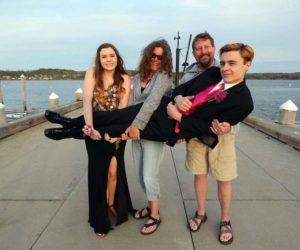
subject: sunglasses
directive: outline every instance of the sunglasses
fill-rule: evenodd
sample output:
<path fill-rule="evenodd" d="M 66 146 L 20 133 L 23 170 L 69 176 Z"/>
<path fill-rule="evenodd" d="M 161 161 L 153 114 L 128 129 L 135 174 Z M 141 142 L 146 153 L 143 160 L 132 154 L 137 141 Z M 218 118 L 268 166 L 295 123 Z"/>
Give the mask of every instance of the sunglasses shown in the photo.
<path fill-rule="evenodd" d="M 161 61 L 163 58 L 163 56 L 162 55 L 158 55 L 154 53 L 152 53 L 151 56 L 152 59 L 155 59 L 156 58 Z"/>

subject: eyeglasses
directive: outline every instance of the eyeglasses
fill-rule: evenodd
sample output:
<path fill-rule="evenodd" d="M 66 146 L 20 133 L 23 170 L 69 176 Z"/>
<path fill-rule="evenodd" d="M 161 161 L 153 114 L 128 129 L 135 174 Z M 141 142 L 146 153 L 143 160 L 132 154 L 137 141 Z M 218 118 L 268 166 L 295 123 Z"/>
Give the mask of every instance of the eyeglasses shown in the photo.
<path fill-rule="evenodd" d="M 151 56 L 152 59 L 155 59 L 156 58 L 161 61 L 163 58 L 163 56 L 162 55 L 158 55 L 154 53 L 152 53 Z"/>

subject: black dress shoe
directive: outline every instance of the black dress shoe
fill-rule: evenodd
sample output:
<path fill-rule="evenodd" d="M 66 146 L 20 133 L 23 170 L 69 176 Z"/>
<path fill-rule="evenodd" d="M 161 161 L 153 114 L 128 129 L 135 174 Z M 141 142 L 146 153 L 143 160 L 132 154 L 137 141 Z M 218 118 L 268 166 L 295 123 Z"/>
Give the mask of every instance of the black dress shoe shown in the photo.
<path fill-rule="evenodd" d="M 45 118 L 52 123 L 60 124 L 61 125 L 65 127 L 72 127 L 72 119 L 61 115 L 58 113 L 50 110 L 46 110 L 45 113 Z"/>
<path fill-rule="evenodd" d="M 45 129 L 44 131 L 44 135 L 48 138 L 55 140 L 59 140 L 63 139 L 70 138 L 72 137 L 71 130 L 72 129 L 64 128 L 51 128 L 49 129 Z"/>

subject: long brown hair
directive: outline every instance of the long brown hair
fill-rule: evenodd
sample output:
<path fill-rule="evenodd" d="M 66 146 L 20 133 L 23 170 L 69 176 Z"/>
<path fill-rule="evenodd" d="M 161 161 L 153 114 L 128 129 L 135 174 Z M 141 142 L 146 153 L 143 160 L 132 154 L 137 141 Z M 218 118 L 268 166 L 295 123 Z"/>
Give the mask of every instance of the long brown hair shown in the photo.
<path fill-rule="evenodd" d="M 122 86 L 124 80 L 122 76 L 122 74 L 127 74 L 126 70 L 125 69 L 123 60 L 120 54 L 115 46 L 109 43 L 102 43 L 98 48 L 96 53 L 95 62 L 95 71 L 94 75 L 96 83 L 96 88 L 101 89 L 99 90 L 104 90 L 103 76 L 103 72 L 104 70 L 100 62 L 100 53 L 102 49 L 108 48 L 112 48 L 116 54 L 117 58 L 117 65 L 114 74 L 114 80 L 113 85 L 117 87 L 119 91 L 118 90 L 119 94 L 123 92 L 125 90 Z"/>
<path fill-rule="evenodd" d="M 148 77 L 151 73 L 150 63 L 153 50 L 158 47 L 163 49 L 163 57 L 161 63 L 160 72 L 165 72 L 170 78 L 172 75 L 173 66 L 172 61 L 172 55 L 170 47 L 167 41 L 163 39 L 159 40 L 157 40 L 152 42 L 144 48 L 141 54 L 141 60 L 139 64 L 138 71 L 142 80 L 144 80 L 148 78 Z"/>

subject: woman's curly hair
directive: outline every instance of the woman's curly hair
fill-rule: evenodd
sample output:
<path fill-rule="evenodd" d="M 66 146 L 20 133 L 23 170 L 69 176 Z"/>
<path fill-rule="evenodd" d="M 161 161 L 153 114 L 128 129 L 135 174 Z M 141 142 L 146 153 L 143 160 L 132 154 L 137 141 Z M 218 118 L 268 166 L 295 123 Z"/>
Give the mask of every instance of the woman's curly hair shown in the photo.
<path fill-rule="evenodd" d="M 154 49 L 158 47 L 163 49 L 163 53 L 161 63 L 160 72 L 164 72 L 165 73 L 170 77 L 172 77 L 173 66 L 172 59 L 172 55 L 170 47 L 167 41 L 163 39 L 159 40 L 156 40 L 152 42 L 144 48 L 141 54 L 141 60 L 140 62 L 137 70 L 140 75 L 141 79 L 142 80 L 146 80 L 148 76 L 149 76 L 151 72 L 150 63 L 152 54 Z"/>

